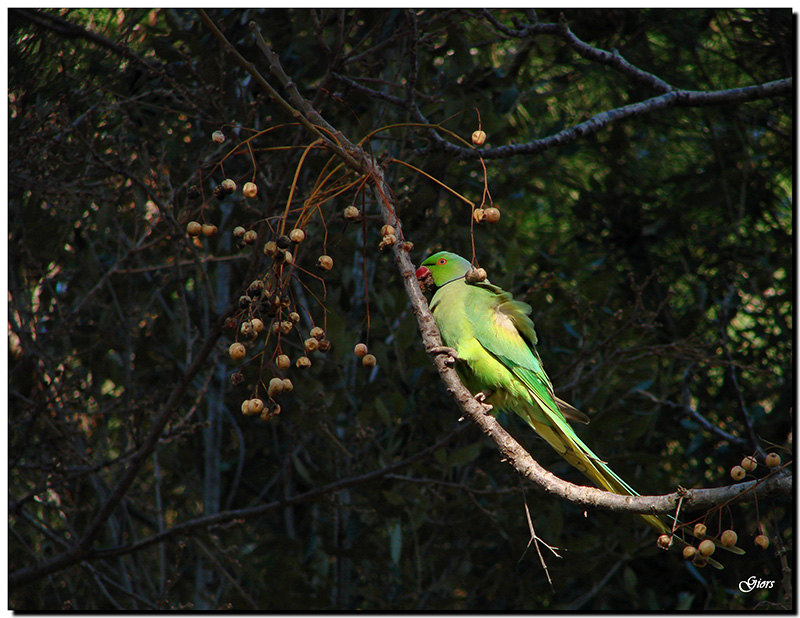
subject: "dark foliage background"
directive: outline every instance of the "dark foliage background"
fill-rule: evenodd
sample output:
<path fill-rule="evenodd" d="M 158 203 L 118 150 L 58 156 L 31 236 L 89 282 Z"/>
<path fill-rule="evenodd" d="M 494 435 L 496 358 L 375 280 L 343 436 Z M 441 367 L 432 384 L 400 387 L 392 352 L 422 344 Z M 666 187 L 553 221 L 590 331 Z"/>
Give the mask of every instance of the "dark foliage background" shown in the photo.
<path fill-rule="evenodd" d="M 313 324 L 323 325 L 333 347 L 304 372 L 291 368 L 294 391 L 279 397 L 283 412 L 269 422 L 240 414 L 240 405 L 272 378 L 272 342 L 258 361 L 264 338 L 249 347 L 243 383 L 233 386 L 227 349 L 237 332 L 219 328 L 251 281 L 268 270 L 261 248 L 284 209 L 308 134 L 290 122 L 190 10 L 9 10 L 9 530 L 10 606 L 18 610 L 196 608 L 273 609 L 680 610 L 791 607 L 792 503 L 789 498 L 683 515 L 738 532 L 745 556 L 721 556 L 726 570 L 700 569 L 656 548 L 653 534 L 630 515 L 584 511 L 523 484 L 480 431 L 463 423 L 428 360 L 391 257 L 378 251 L 381 223 L 377 203 L 351 189 L 324 202 L 308 221 L 289 295 L 303 318 L 282 349 L 294 359 Z M 741 103 L 675 107 L 628 118 L 591 135 L 538 153 L 486 159 L 486 175 L 501 221 L 473 228 L 477 259 L 493 280 L 533 306 L 543 360 L 559 394 L 593 417 L 580 434 L 623 477 L 645 494 L 729 484 L 729 468 L 761 448 L 791 460 L 793 389 L 792 99 L 785 95 Z M 374 153 L 406 162 L 476 202 L 485 180 L 479 160 L 438 149 L 419 122 L 421 116 L 468 140 L 480 117 L 490 147 L 533 142 L 609 110 L 660 94 L 616 69 L 582 58 L 557 35 L 517 35 L 524 23 L 558 23 L 554 11 L 250 9 L 209 11 L 227 38 L 269 78 L 269 71 L 247 23 L 254 20 L 305 98 L 353 142 L 365 137 Z M 794 18 L 787 10 L 581 10 L 562 12 L 571 31 L 590 46 L 611 51 L 680 89 L 703 91 L 737 88 L 793 76 Z M 439 247 L 471 256 L 470 209 L 440 184 L 404 165 L 388 162 L 386 171 L 415 263 Z M 519 420 L 500 419 L 546 468 L 577 483 L 585 482 Z M 328 153 L 311 151 L 297 177 L 291 213 L 297 213 L 327 171 Z M 92 530 L 85 558 L 23 582 L 12 577 L 80 545 Z M 543 550 L 553 583 L 552 591 L 529 538 L 525 503 L 539 537 L 560 549 L 560 559 Z M 254 177 L 258 198 L 210 196 L 226 175 L 241 185 Z M 183 230 L 190 219 L 213 223 L 220 233 L 195 245 Z M 165 406 L 172 413 L 153 450 L 142 457 L 144 441 Z M 365 370 L 351 352 L 356 341 L 368 341 L 378 367 Z M 231 232 L 237 224 L 260 232 L 257 245 L 240 248 Z M 742 595 L 737 584 L 750 576 L 777 581 L 773 587 Z M 138 472 L 111 513 L 97 519 L 134 466 Z M 364 224 L 347 223 L 340 213 L 352 202 L 365 209 Z M 312 267 L 321 252 L 333 256 L 335 268 L 321 279 Z M 772 541 L 766 552 L 752 546 L 759 527 Z M 272 127 L 244 148 L 213 167 L 243 140 Z M 209 136 L 219 128 L 229 139 L 219 146 Z M 215 525 L 186 525 L 218 513 Z M 269 504 L 258 514 L 237 511 Z"/>

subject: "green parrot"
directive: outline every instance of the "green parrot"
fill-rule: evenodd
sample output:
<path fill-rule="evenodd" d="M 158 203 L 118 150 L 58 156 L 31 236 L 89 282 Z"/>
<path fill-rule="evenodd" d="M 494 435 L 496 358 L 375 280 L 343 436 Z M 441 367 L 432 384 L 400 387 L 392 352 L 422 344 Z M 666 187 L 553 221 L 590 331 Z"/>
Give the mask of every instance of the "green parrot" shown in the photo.
<path fill-rule="evenodd" d="M 522 418 L 564 458 L 600 488 L 618 494 L 636 496 L 636 492 L 616 474 L 578 437 L 567 421 L 590 422 L 587 416 L 556 396 L 536 348 L 537 338 L 533 323 L 529 317 L 532 308 L 486 280 L 468 283 L 465 276 L 471 267 L 470 262 L 454 253 L 443 251 L 429 256 L 415 273 L 421 282 L 431 277 L 436 288 L 430 307 L 445 344 L 455 351 L 455 368 L 464 385 L 480 400 L 496 409 L 514 412 Z M 639 515 L 651 526 L 662 534 L 670 534 L 671 528 L 656 515 Z M 721 568 L 712 558 L 708 562 Z"/>

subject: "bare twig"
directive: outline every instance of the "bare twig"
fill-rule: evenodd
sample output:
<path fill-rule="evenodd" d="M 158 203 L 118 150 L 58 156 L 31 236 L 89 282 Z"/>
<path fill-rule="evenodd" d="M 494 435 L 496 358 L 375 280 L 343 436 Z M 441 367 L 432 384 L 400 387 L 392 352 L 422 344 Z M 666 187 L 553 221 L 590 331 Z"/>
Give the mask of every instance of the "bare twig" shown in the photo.
<path fill-rule="evenodd" d="M 722 313 L 717 323 L 719 334 L 720 342 L 726 358 L 729 363 L 729 373 L 737 398 L 738 408 L 752 445 L 761 457 L 766 456 L 757 437 L 750 414 L 746 408 L 741 390 L 737 379 L 736 368 L 733 362 L 728 342 L 726 327 L 729 321 L 731 301 L 736 291 L 735 287 L 731 284 L 727 293 L 721 305 Z"/>
<path fill-rule="evenodd" d="M 530 535 L 525 551 L 519 561 L 523 559 L 532 542 L 535 542 L 536 551 L 542 567 L 545 572 L 546 576 L 552 592 L 555 592 L 550 573 L 541 551 L 540 543 L 546 546 L 556 557 L 561 558 L 561 556 L 557 553 L 556 548 L 550 545 L 541 539 L 536 535 L 526 498 L 524 489 L 524 485 L 520 482 L 522 490 L 523 502 L 525 510 L 526 520 L 528 524 Z"/>
<path fill-rule="evenodd" d="M 380 469 L 359 476 L 345 478 L 294 496 L 290 496 L 254 507 L 224 511 L 178 524 L 159 533 L 125 546 L 108 549 L 95 550 L 86 555 L 85 559 L 103 559 L 132 553 L 154 544 L 163 542 L 174 537 L 189 534 L 196 530 L 237 520 L 241 520 L 317 499 L 322 496 L 337 492 L 347 488 L 381 479 L 395 471 L 406 467 L 412 463 L 427 456 L 445 445 L 467 425 L 462 425 L 429 447 L 402 460 Z"/>
<path fill-rule="evenodd" d="M 116 54 L 130 60 L 135 61 L 147 66 L 149 62 L 133 52 L 129 47 L 117 43 L 103 36 L 52 13 L 39 9 L 14 8 L 10 10 L 27 19 L 38 26 L 58 33 L 65 38 L 83 38 L 110 50 Z"/>
<path fill-rule="evenodd" d="M 200 539 L 194 537 L 193 541 L 201 552 L 214 566 L 217 570 L 236 590 L 251 607 L 256 610 L 260 609 L 258 605 L 248 593 L 244 589 L 238 581 L 230 573 L 213 553 Z"/>
<path fill-rule="evenodd" d="M 227 52 L 231 53 L 240 65 L 247 70 L 260 86 L 265 89 L 273 101 L 310 132 L 322 140 L 326 146 L 348 163 L 353 169 L 358 169 L 359 165 L 345 149 L 317 126 L 300 110 L 303 110 L 316 121 L 321 118 L 306 100 L 302 99 L 293 84 L 282 71 L 276 71 L 273 67 L 280 66 L 276 56 L 263 41 L 256 25 L 251 21 L 251 28 L 256 36 L 260 48 L 265 54 L 270 64 L 272 72 L 277 74 L 293 99 L 294 106 L 285 100 L 269 83 L 256 68 L 254 64 L 243 57 L 228 40 L 203 9 L 199 9 L 198 12 L 206 25 L 223 44 Z"/>
<path fill-rule="evenodd" d="M 147 459 L 156 447 L 166 426 L 176 411 L 181 408 L 178 404 L 196 375 L 205 364 L 222 332 L 222 323 L 225 317 L 234 310 L 234 305 L 230 305 L 224 316 L 212 329 L 203 346 L 195 356 L 194 361 L 181 380 L 175 387 L 157 415 L 142 445 L 132 457 L 131 461 L 107 499 L 102 505 L 77 544 L 62 553 L 51 558 L 13 572 L 9 574 L 9 586 L 19 586 L 82 561 L 89 555 L 93 544 L 105 523 L 117 507 Z"/>
<path fill-rule="evenodd" d="M 698 423 L 704 430 L 737 446 L 742 447 L 746 446 L 747 442 L 740 437 L 730 433 L 715 425 L 709 421 L 696 409 L 689 405 L 690 397 L 688 397 L 688 385 L 684 385 L 684 403 L 679 403 L 666 400 L 657 397 L 648 391 L 642 390 L 635 391 L 654 402 L 663 405 L 679 409 Z"/>

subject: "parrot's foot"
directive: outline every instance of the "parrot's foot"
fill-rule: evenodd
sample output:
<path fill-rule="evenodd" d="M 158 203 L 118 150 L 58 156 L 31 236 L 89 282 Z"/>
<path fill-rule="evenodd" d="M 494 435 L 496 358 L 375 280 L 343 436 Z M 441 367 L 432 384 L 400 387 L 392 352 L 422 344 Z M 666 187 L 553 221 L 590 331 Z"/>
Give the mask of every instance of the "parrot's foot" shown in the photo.
<path fill-rule="evenodd" d="M 487 413 L 491 411 L 494 407 L 490 404 L 486 403 L 486 399 L 492 395 L 494 392 L 487 389 L 480 392 L 475 395 L 475 399 L 484 406 Z"/>
<path fill-rule="evenodd" d="M 433 355 L 444 354 L 448 356 L 445 360 L 445 364 L 452 365 L 459 358 L 455 349 L 447 346 L 432 346 L 426 350 L 429 354 Z"/>

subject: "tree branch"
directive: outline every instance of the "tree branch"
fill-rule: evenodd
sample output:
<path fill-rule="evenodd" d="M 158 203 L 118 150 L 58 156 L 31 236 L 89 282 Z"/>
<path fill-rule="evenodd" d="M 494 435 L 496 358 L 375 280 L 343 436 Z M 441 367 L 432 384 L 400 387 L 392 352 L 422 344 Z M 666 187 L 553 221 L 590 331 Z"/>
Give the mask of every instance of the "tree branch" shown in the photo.
<path fill-rule="evenodd" d="M 149 66 L 149 62 L 136 54 L 125 45 L 117 43 L 103 36 L 54 14 L 38 9 L 14 8 L 10 10 L 28 20 L 41 28 L 54 32 L 68 39 L 77 38 L 83 38 L 109 50 L 122 57 Z"/>
<path fill-rule="evenodd" d="M 675 90 L 673 86 L 654 75 L 642 70 L 626 61 L 616 50 L 610 52 L 593 47 L 580 39 L 571 31 L 562 13 L 557 24 L 536 22 L 528 24 L 518 30 L 509 28 L 496 19 L 488 9 L 483 9 L 482 15 L 496 30 L 509 37 L 525 39 L 541 34 L 555 35 L 559 37 L 585 59 L 612 67 L 624 74 L 659 92 L 669 92 Z"/>
<path fill-rule="evenodd" d="M 352 144 L 347 143 L 345 148 L 331 137 L 333 133 L 338 138 L 342 138 L 341 134 L 335 131 L 313 108 L 309 102 L 302 98 L 293 82 L 284 72 L 277 56 L 266 44 L 255 22 L 249 22 L 259 47 L 269 62 L 271 72 L 276 75 L 288 93 L 291 104 L 282 97 L 257 70 L 254 64 L 243 57 L 228 40 L 203 9 L 198 9 L 199 14 L 207 26 L 223 44 L 226 51 L 232 54 L 236 60 L 256 81 L 269 94 L 270 98 L 310 132 L 324 142 L 327 147 L 341 158 L 352 168 L 358 169 L 358 162 L 353 159 L 349 151 L 354 150 Z M 320 126 L 327 130 L 321 131 Z"/>
<path fill-rule="evenodd" d="M 453 144 L 431 129 L 427 133 L 434 148 L 464 160 L 483 159 L 505 159 L 513 156 L 538 154 L 550 149 L 563 146 L 589 135 L 593 135 L 614 122 L 674 107 L 699 107 L 708 105 L 733 104 L 780 96 L 790 95 L 793 91 L 793 77 L 745 87 L 711 91 L 702 91 L 678 89 L 660 78 L 631 64 L 616 51 L 610 52 L 592 46 L 579 39 L 569 28 L 563 16 L 558 24 L 535 22 L 516 30 L 507 27 L 494 17 L 488 9 L 483 9 L 482 16 L 498 31 L 506 36 L 523 39 L 542 34 L 554 35 L 560 38 L 583 58 L 611 67 L 628 77 L 662 94 L 642 101 L 598 113 L 588 120 L 548 137 L 525 143 L 478 150 Z M 406 107 L 409 101 L 366 88 L 343 75 L 333 74 L 334 78 L 372 97 L 380 99 L 401 107 Z M 414 104 L 411 110 L 415 119 L 422 124 L 432 124 Z"/>
<path fill-rule="evenodd" d="M 436 148 L 461 159 L 502 159 L 520 155 L 538 154 L 555 147 L 565 146 L 581 138 L 597 133 L 614 122 L 675 107 L 696 107 L 726 103 L 740 103 L 792 94 L 793 78 L 786 78 L 762 84 L 732 89 L 705 92 L 685 90 L 674 90 L 659 96 L 602 112 L 585 121 L 545 138 L 525 143 L 478 150 L 455 145 L 438 136 L 433 142 Z"/>
<path fill-rule="evenodd" d="M 71 548 L 49 559 L 10 573 L 8 579 L 9 587 L 22 585 L 82 561 L 90 554 L 92 545 L 103 526 L 124 497 L 141 468 L 157 445 L 164 429 L 171 418 L 179 408 L 179 403 L 195 376 L 200 370 L 213 350 L 222 332 L 222 325 L 226 316 L 234 310 L 235 306 L 231 304 L 209 334 L 201 350 L 195 355 L 193 363 L 182 379 L 175 387 L 159 412 L 142 445 L 131 458 L 131 462 L 77 544 Z"/>
<path fill-rule="evenodd" d="M 378 480 L 419 460 L 441 448 L 468 425 L 459 427 L 432 445 L 404 459 L 377 470 L 359 476 L 342 479 L 297 495 L 284 498 L 254 507 L 224 511 L 178 524 L 151 536 L 125 546 L 90 551 L 83 559 L 106 559 L 132 553 L 177 536 L 189 534 L 196 530 L 265 514 L 272 511 L 308 502 L 333 493 L 355 486 Z"/>

